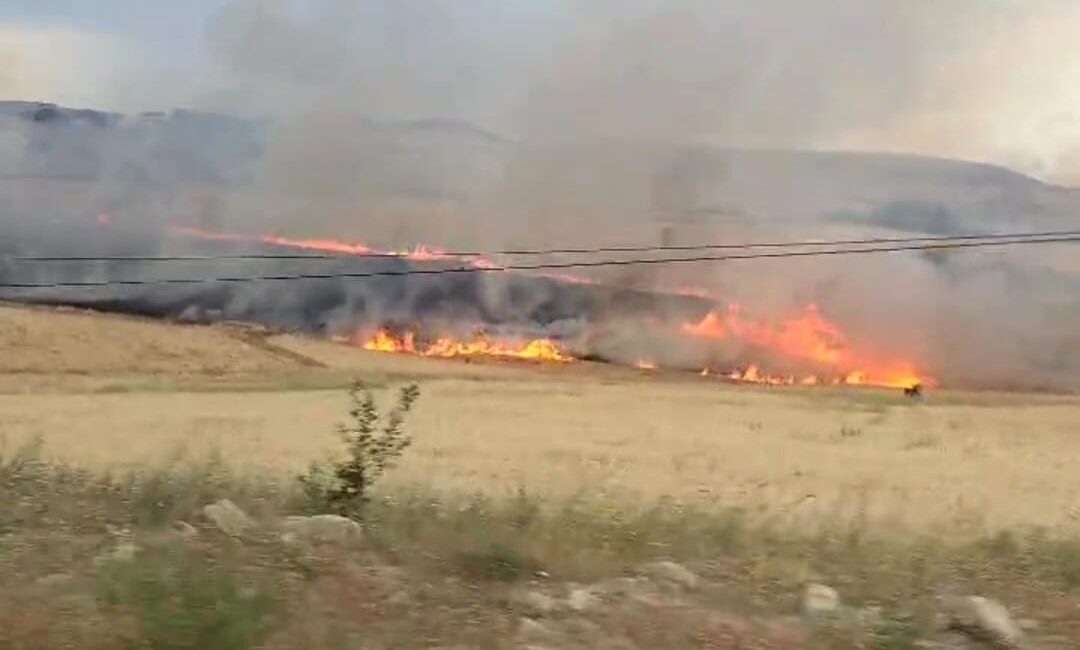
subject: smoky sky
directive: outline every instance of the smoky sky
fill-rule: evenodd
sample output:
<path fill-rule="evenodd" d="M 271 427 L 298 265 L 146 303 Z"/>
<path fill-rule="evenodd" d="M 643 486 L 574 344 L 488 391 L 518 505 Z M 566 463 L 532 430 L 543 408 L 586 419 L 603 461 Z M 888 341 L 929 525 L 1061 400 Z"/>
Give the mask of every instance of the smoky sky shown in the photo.
<path fill-rule="evenodd" d="M 235 0 L 209 22 L 207 47 L 225 82 L 216 100 L 259 112 L 304 111 L 326 102 L 371 117 L 452 117 L 470 120 L 522 140 L 576 139 L 582 136 L 718 143 L 723 145 L 901 151 L 1004 163 L 1053 180 L 1068 182 L 1080 171 L 1080 91 L 1067 81 L 1080 71 L 1080 56 L 1072 45 L 1080 35 L 1080 7 L 1066 0 L 921 2 L 846 0 L 596 0 L 561 3 L 559 11 L 510 11 L 492 0 L 459 4 L 448 0 L 320 0 L 301 4 L 284 0 Z"/>
<path fill-rule="evenodd" d="M 907 153 L 999 163 L 1056 183 L 1080 179 L 1080 49 L 1080 5 L 1062 0 L 865 1 L 861 0 L 568 0 L 552 12 L 491 0 L 231 0 L 207 22 L 205 49 L 208 70 L 202 77 L 162 76 L 155 83 L 189 107 L 261 119 L 242 127 L 223 125 L 201 130 L 166 119 L 158 129 L 124 122 L 114 131 L 19 124 L 0 141 L 0 162 L 17 177 L 40 155 L 45 169 L 89 165 L 89 188 L 60 193 L 15 181 L 3 186 L 6 215 L 109 212 L 117 225 L 204 220 L 212 229 L 358 240 L 395 251 L 422 243 L 460 250 L 654 244 L 664 240 L 663 219 L 678 218 L 674 244 L 1050 230 L 1075 227 L 1080 195 L 997 167 L 870 153 Z M 1075 387 L 1080 373 L 1075 334 L 1080 328 L 1075 252 L 1070 247 L 936 257 L 909 255 L 872 259 L 619 268 L 596 278 L 622 289 L 701 288 L 777 321 L 814 303 L 859 341 L 871 341 L 886 354 L 909 355 L 964 382 L 1002 384 L 1014 375 Z M 346 320 L 357 311 L 346 302 L 326 307 Z M 225 296 L 246 305 L 263 296 L 248 292 Z"/>

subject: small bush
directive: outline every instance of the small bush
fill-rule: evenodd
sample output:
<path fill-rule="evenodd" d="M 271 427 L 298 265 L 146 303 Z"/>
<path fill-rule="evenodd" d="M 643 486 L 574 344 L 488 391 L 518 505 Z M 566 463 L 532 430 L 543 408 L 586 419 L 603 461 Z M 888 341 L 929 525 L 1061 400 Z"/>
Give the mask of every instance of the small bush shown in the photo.
<path fill-rule="evenodd" d="M 925 627 L 917 621 L 907 618 L 887 618 L 874 626 L 871 637 L 873 650 L 910 650 L 918 647 L 918 642 L 925 632 Z"/>
<path fill-rule="evenodd" d="M 245 650 L 259 646 L 269 629 L 273 604 L 266 591 L 243 586 L 235 573 L 195 553 L 172 552 L 161 554 L 148 554 L 128 563 L 121 562 L 106 568 L 100 576 L 104 602 L 134 615 L 141 640 L 149 647 L 164 650 Z"/>
<path fill-rule="evenodd" d="M 299 479 L 309 500 L 314 507 L 347 517 L 360 518 L 365 506 L 370 500 L 370 488 L 412 443 L 412 436 L 404 430 L 405 419 L 420 395 L 419 387 L 414 384 L 403 387 L 399 393 L 396 406 L 384 415 L 380 413 L 372 393 L 365 385 L 357 381 L 349 391 L 352 406 L 348 423 L 339 425 L 339 432 L 346 446 L 347 457 L 334 465 L 314 464 Z"/>
<path fill-rule="evenodd" d="M 495 543 L 479 551 L 463 552 L 458 555 L 457 562 L 459 569 L 465 577 L 478 581 L 490 581 L 513 582 L 529 578 L 542 569 L 541 564 L 535 559 L 525 554 L 519 549 L 507 544 Z"/>
<path fill-rule="evenodd" d="M 841 427 L 840 433 L 840 437 L 844 439 L 854 438 L 861 437 L 863 433 L 862 429 L 855 427 L 845 425 Z"/>

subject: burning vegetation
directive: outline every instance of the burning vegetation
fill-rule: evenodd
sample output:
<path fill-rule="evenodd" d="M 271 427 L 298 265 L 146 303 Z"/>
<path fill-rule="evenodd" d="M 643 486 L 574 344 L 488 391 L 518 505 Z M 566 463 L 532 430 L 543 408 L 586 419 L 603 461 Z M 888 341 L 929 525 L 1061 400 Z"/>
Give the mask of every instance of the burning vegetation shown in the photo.
<path fill-rule="evenodd" d="M 698 338 L 717 341 L 733 341 L 744 347 L 756 350 L 787 365 L 804 366 L 813 370 L 801 373 L 774 374 L 764 371 L 758 363 L 751 363 L 741 369 L 727 372 L 725 376 L 736 381 L 774 385 L 836 385 L 908 388 L 917 385 L 936 385 L 936 380 L 917 369 L 915 363 L 903 359 L 881 358 L 852 344 L 839 326 L 825 318 L 816 304 L 809 304 L 801 314 L 784 319 L 776 325 L 747 318 L 741 305 L 732 302 L 725 311 L 713 310 L 699 322 L 683 324 L 681 333 Z"/>
<path fill-rule="evenodd" d="M 314 261 L 292 258 L 292 263 L 311 265 L 314 280 L 305 280 L 305 291 L 297 292 L 293 284 L 212 286 L 203 292 L 168 293 L 159 287 L 114 295 L 109 301 L 88 305 L 166 317 L 187 318 L 193 311 L 211 319 L 248 320 L 335 336 L 371 351 L 447 359 L 493 359 L 565 364 L 581 359 L 617 362 L 643 369 L 701 371 L 702 376 L 726 381 L 779 386 L 869 386 L 894 388 L 933 387 L 939 383 L 912 360 L 877 353 L 872 346 L 854 342 L 837 323 L 827 319 L 815 303 L 790 316 L 771 321 L 750 315 L 750 310 L 735 302 L 727 305 L 705 292 L 623 289 L 598 282 L 593 278 L 540 276 L 529 273 L 458 273 L 462 268 L 497 269 L 495 261 L 475 256 L 460 256 L 422 245 L 400 252 L 354 241 L 216 232 L 172 224 L 168 233 L 185 247 L 206 250 L 212 263 L 215 254 L 255 253 L 271 259 L 280 253 L 310 252 Z M 618 354 L 605 351 L 610 324 L 631 324 L 637 333 L 629 348 Z M 350 280 L 348 274 L 372 272 L 377 276 L 388 269 L 391 277 Z M 117 234 L 111 220 L 97 220 L 93 228 Z M 692 348 L 693 352 L 677 360 L 667 353 L 679 347 Z M 408 276 L 411 269 L 423 269 L 422 277 Z M 232 312 L 233 305 L 243 306 L 248 311 Z M 216 273 L 211 262 L 203 273 Z"/>
<path fill-rule="evenodd" d="M 825 318 L 816 304 L 809 304 L 802 312 L 772 323 L 750 317 L 742 304 L 730 303 L 726 308 L 714 307 L 700 320 L 689 319 L 678 324 L 676 332 L 660 332 L 660 337 L 688 338 L 709 347 L 728 343 L 745 352 L 740 356 L 757 355 L 758 359 L 707 365 L 700 375 L 742 383 L 779 386 L 866 386 L 908 389 L 938 384 L 934 378 L 917 369 L 915 362 L 876 355 L 852 343 L 839 325 Z M 591 351 L 571 352 L 573 346 L 547 337 L 536 338 L 522 337 L 494 338 L 481 329 L 468 338 L 447 334 L 427 335 L 422 318 L 405 329 L 384 326 L 360 328 L 367 333 L 349 339 L 369 351 L 404 354 L 435 358 L 496 359 L 567 364 Z M 499 268 L 494 261 L 478 256 L 458 257 L 422 244 L 406 251 L 388 251 L 363 243 L 325 239 L 292 238 L 273 235 L 248 235 L 212 232 L 185 226 L 172 226 L 172 234 L 203 241 L 258 245 L 349 257 L 398 258 L 413 263 L 447 262 L 482 269 Z M 562 284 L 587 287 L 597 285 L 593 279 L 561 274 L 543 278 Z M 707 304 L 717 305 L 716 298 L 703 290 L 675 292 Z M 641 370 L 655 370 L 663 365 L 650 355 L 632 363 Z M 670 329 L 651 313 L 638 315 L 654 329 Z M 798 369 L 784 372 L 767 367 Z"/>
<path fill-rule="evenodd" d="M 420 356 L 446 359 L 483 357 L 542 362 L 569 363 L 576 360 L 566 350 L 550 339 L 535 339 L 518 342 L 494 341 L 481 332 L 470 339 L 465 340 L 450 336 L 443 336 L 424 343 L 418 343 L 418 337 L 415 332 L 409 331 L 400 336 L 394 334 L 387 329 L 379 329 L 374 335 L 360 339 L 360 344 L 365 350 L 377 352 L 410 354 Z"/>

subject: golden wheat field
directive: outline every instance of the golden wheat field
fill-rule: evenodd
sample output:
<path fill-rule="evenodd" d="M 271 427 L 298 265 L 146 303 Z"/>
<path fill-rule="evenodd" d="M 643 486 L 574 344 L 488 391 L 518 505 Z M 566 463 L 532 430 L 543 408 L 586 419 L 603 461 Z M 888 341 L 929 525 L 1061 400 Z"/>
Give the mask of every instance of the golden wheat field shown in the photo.
<path fill-rule="evenodd" d="M 267 333 L 241 326 L 196 327 L 55 309 L 0 307 L 0 429 L 8 449 L 39 436 L 52 456 L 95 468 L 220 453 L 240 467 L 298 470 L 334 449 L 336 425 L 349 407 L 345 388 L 354 377 L 378 387 L 383 398 L 404 381 L 419 381 L 423 397 L 408 424 L 417 441 L 390 479 L 402 483 L 423 483 L 440 490 L 509 494 L 523 489 L 536 495 L 709 503 L 740 507 L 763 517 L 809 525 L 843 516 L 924 531 L 979 531 L 1013 527 L 1080 532 L 1080 397 L 938 391 L 919 404 L 891 391 L 735 386 L 691 375 L 579 364 L 563 367 L 438 361 L 365 352 L 339 344 Z"/>

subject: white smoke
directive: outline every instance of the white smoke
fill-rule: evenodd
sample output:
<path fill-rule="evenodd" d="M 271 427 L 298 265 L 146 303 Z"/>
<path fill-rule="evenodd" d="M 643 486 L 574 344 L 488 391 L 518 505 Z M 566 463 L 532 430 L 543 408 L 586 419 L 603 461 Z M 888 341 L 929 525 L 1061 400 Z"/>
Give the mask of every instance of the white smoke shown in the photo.
<path fill-rule="evenodd" d="M 0 23 L 0 96 L 11 99 L 47 99 L 54 102 L 77 106 L 90 106 L 109 109 L 116 107 L 116 97 L 111 94 L 115 84 L 123 75 L 131 54 L 129 46 L 121 39 L 105 34 L 63 26 L 35 27 Z"/>

